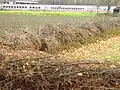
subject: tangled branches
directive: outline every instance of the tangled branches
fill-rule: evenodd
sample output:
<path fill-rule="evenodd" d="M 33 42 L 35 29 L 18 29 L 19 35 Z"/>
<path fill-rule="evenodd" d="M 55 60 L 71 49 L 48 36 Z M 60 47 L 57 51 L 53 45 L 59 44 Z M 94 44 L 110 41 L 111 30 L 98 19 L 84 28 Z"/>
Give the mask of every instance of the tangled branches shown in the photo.
<path fill-rule="evenodd" d="M 6 23 L 6 16 L 5 19 L 1 20 L 0 25 L 1 23 L 0 29 L 1 27 L 0 45 L 3 47 L 14 50 L 30 49 L 35 50 L 42 51 L 46 51 L 51 53 L 58 52 L 58 50 L 59 50 L 63 49 L 61 48 L 67 45 L 72 45 L 75 47 L 77 47 L 76 43 L 82 44 L 86 43 L 86 42 L 89 38 L 93 38 L 97 36 L 101 36 L 102 37 L 101 33 L 103 33 L 112 29 L 114 29 L 119 28 L 120 24 L 119 25 L 120 19 L 118 18 L 110 18 L 106 19 L 106 17 L 100 18 L 101 17 L 97 18 L 97 17 L 92 20 L 93 19 L 79 20 L 72 20 L 72 19 L 69 21 L 66 20 L 66 22 L 60 21 L 59 23 L 53 24 L 51 23 L 42 25 L 40 24 L 44 22 L 43 21 L 39 21 L 39 19 L 35 18 L 33 19 L 38 19 L 33 23 L 35 24 L 31 23 L 34 21 L 32 21 L 25 23 L 26 19 L 25 21 L 23 16 L 24 24 L 22 20 L 19 21 L 14 17 L 13 21 L 9 16 L 10 21 L 9 19 Z"/>
<path fill-rule="evenodd" d="M 52 57 L 46 57 L 44 58 L 25 59 L 17 60 L 12 60 L 1 62 L 0 77 L 0 86 L 1 90 L 79 90 L 114 90 L 112 89 L 117 90 L 120 88 L 120 70 L 119 66 L 115 65 L 116 67 L 111 67 L 111 65 L 113 66 L 113 64 L 110 62 L 106 62 L 102 63 L 95 61 L 89 61 L 69 62 L 69 63 L 64 61 L 64 62 L 58 58 Z"/>

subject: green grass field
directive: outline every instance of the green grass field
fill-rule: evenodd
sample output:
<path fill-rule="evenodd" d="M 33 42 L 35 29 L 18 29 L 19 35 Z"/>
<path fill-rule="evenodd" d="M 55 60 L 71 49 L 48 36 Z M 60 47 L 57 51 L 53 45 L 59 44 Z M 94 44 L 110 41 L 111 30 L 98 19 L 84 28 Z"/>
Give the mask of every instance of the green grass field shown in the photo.
<path fill-rule="evenodd" d="M 12 14 L 19 15 L 29 15 L 42 16 L 94 16 L 97 14 L 93 12 L 62 12 L 48 11 L 0 11 L 0 14 L 10 14 L 14 15 Z"/>

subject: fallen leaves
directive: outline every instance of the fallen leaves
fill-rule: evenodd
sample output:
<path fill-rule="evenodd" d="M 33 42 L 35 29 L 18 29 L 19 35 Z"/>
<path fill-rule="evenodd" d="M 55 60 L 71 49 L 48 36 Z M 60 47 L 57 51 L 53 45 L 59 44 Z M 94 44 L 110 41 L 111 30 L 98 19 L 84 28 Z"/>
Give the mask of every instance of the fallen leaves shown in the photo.
<path fill-rule="evenodd" d="M 115 36 L 117 37 L 112 37 L 105 41 L 102 40 L 96 43 L 89 44 L 87 45 L 83 45 L 82 47 L 78 48 L 74 48 L 73 51 L 69 52 L 70 51 L 66 52 L 68 51 L 63 51 L 60 56 L 64 58 L 66 58 L 70 60 L 73 59 L 71 60 L 80 59 L 88 59 L 86 60 L 90 59 L 99 60 L 110 59 L 114 60 L 115 58 L 112 57 L 116 56 L 120 56 L 120 36 Z"/>

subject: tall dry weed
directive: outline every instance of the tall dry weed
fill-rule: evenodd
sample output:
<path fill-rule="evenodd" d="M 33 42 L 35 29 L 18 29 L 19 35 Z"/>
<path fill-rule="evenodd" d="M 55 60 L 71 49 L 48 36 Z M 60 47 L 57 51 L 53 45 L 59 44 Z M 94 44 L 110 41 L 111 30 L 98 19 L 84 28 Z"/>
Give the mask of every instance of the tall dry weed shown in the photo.
<path fill-rule="evenodd" d="M 81 44 L 84 44 L 88 38 L 95 37 L 101 33 L 105 32 L 110 29 L 119 27 L 120 26 L 119 23 L 120 22 L 119 18 L 111 18 L 101 17 L 103 18 L 94 17 L 94 18 L 82 21 L 72 19 L 67 21 L 58 21 L 60 22 L 55 24 L 51 23 L 47 23 L 43 25 L 39 24 L 39 20 L 35 21 L 36 20 L 31 20 L 30 22 L 21 20 L 18 20 L 14 17 L 11 22 L 13 22 L 8 24 L 9 21 L 8 22 L 4 20 L 3 20 L 0 22 L 3 26 L 0 26 L 3 30 L 7 31 L 7 33 L 2 33 L 1 31 L 1 37 L 2 45 L 9 47 L 11 49 L 18 49 L 16 50 L 25 49 L 30 49 L 46 51 L 50 52 L 54 51 L 58 51 L 59 48 L 64 46 L 69 45 L 73 42 L 73 43 L 78 42 Z M 4 25 L 7 27 L 3 27 Z M 35 22 L 34 24 L 33 21 Z"/>

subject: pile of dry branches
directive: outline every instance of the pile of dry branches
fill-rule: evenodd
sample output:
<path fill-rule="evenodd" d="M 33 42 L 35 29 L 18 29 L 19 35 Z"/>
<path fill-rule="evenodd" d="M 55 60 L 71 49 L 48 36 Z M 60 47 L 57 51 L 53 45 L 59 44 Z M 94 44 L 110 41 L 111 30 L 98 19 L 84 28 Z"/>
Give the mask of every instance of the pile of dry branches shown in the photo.
<path fill-rule="evenodd" d="M 112 89 L 117 90 L 120 88 L 120 69 L 119 65 L 116 64 L 116 65 L 108 61 L 102 62 L 90 60 L 80 61 L 68 62 L 57 57 L 53 57 L 51 56 L 49 57 L 39 58 L 23 59 L 15 60 L 1 61 L 0 74 L 0 89 L 3 90 L 114 90 Z"/>
<path fill-rule="evenodd" d="M 116 89 L 114 90 L 119 90 L 120 86 L 120 65 L 118 64 L 114 64 L 111 62 L 106 61 L 102 62 L 91 60 L 86 60 L 82 61 L 78 60 L 79 61 L 69 60 L 69 62 L 68 62 L 62 58 L 61 58 L 54 56 L 47 56 L 47 55 L 43 57 L 38 56 L 38 58 L 33 58 L 34 56 L 32 52 L 33 57 L 25 58 L 22 59 L 16 56 L 17 57 L 8 58 L 4 57 L 1 53 L 0 58 L 0 89 L 3 90 L 111 90 Z M 24 27 L 20 25 L 22 24 L 18 22 L 18 25 L 13 25 L 15 24 L 10 25 L 5 22 L 0 21 L 1 26 L 0 27 L 5 28 L 2 30 L 7 32 L 1 32 L 0 43 L 0 47 L 1 49 L 5 49 L 12 52 L 9 54 L 16 54 L 11 50 L 16 51 L 20 51 L 28 49 L 32 51 L 32 50 L 38 52 L 36 51 L 54 50 L 60 46 L 65 45 L 71 42 L 77 41 L 77 40 L 83 43 L 84 39 L 97 35 L 100 33 L 113 28 L 120 27 L 120 19 L 118 18 L 112 18 L 112 19 L 105 21 L 106 20 L 95 21 L 95 19 L 92 21 L 85 21 L 83 22 L 79 21 L 54 25 L 52 24 L 46 24 L 42 27 L 40 29 L 39 24 L 36 30 L 33 26 L 32 28 L 29 26 L 24 28 Z M 17 24 L 16 23 L 13 19 L 13 23 Z M 2 50 L 0 51 L 4 54 Z M 5 29 L 9 29 L 8 31 Z M 7 26 L 9 27 L 4 27 Z M 17 31 L 20 30 L 22 31 Z"/>
<path fill-rule="evenodd" d="M 118 18 L 112 18 L 108 20 L 108 19 L 106 20 L 104 16 L 104 19 L 98 20 L 92 19 L 94 20 L 80 21 L 76 21 L 72 22 L 72 19 L 71 22 L 60 23 L 54 24 L 46 24 L 42 26 L 36 25 L 38 26 L 24 26 L 20 25 L 23 23 L 17 21 L 14 23 L 20 23 L 14 27 L 12 24 L 5 26 L 6 28 L 2 29 L 4 30 L 5 29 L 5 32 L 1 35 L 0 40 L 0 45 L 6 46 L 12 49 L 22 50 L 23 49 L 32 49 L 42 51 L 47 51 L 52 52 L 52 51 L 60 48 L 64 45 L 66 45 L 72 42 L 76 42 L 77 41 L 81 43 L 81 44 L 85 42 L 83 41 L 88 38 L 93 37 L 100 34 L 102 32 L 106 32 L 104 31 L 108 30 L 112 28 L 115 28 L 120 26 L 119 21 L 120 23 L 120 19 Z M 9 28 L 12 29 L 14 29 L 10 31 L 12 32 L 8 31 L 7 32 L 7 26 L 9 30 Z M 6 25 L 8 23 L 4 21 L 3 21 Z M 19 29 L 15 31 L 14 28 Z M 19 28 L 20 27 L 22 28 Z"/>

